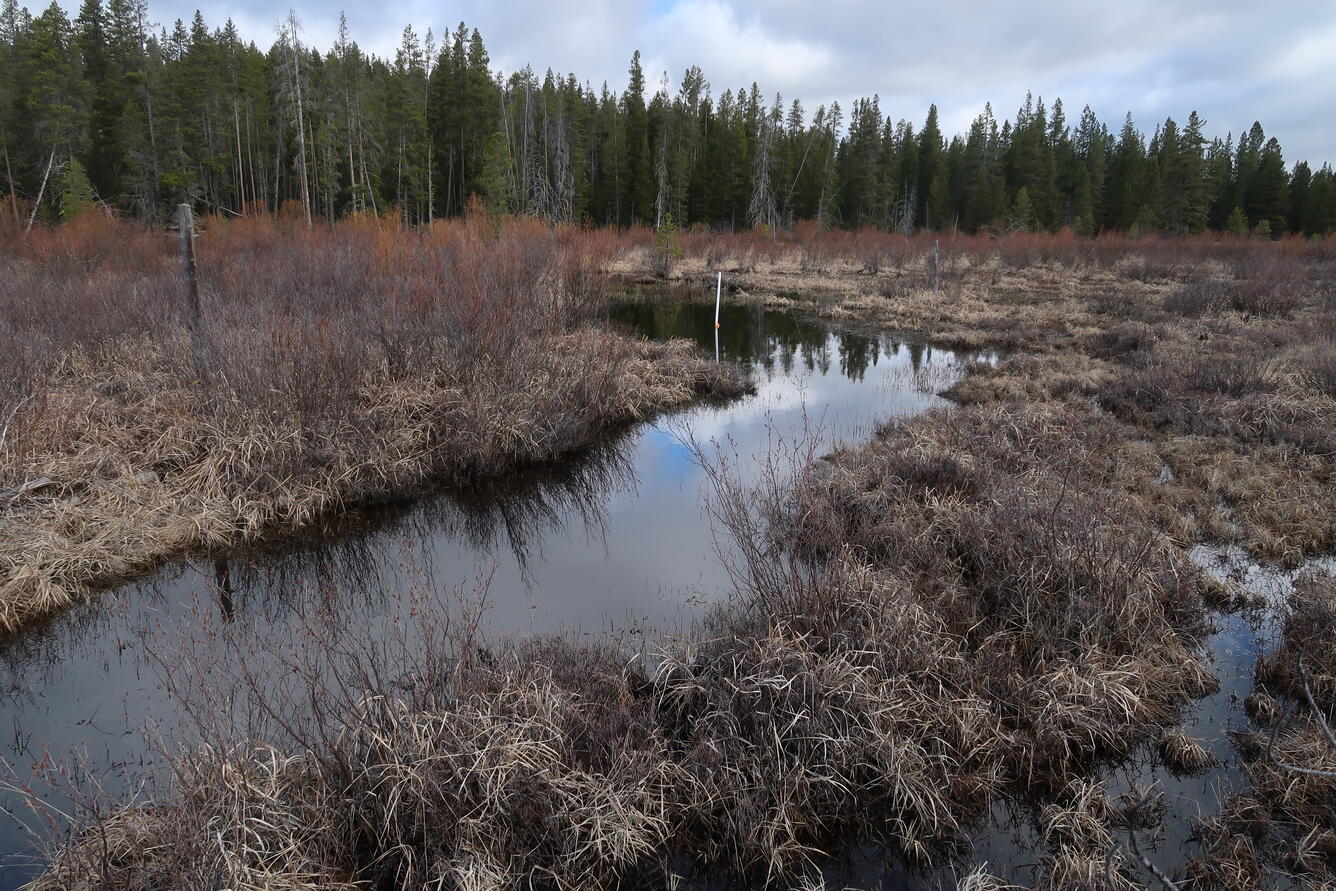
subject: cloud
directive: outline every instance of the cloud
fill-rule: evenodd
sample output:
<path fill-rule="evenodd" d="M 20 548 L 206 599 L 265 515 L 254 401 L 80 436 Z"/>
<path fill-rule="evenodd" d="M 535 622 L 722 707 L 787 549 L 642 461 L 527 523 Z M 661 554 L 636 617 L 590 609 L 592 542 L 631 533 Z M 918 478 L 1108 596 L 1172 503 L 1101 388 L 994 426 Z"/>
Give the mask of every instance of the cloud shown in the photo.
<path fill-rule="evenodd" d="M 765 95 L 801 99 L 807 109 L 878 93 L 885 113 L 919 123 L 935 101 L 950 132 L 960 131 L 988 100 L 999 117 L 1011 117 L 1029 90 L 1048 99 L 1063 98 L 1070 120 L 1088 103 L 1115 128 L 1128 110 L 1145 130 L 1171 115 L 1182 121 L 1195 108 L 1209 121 L 1210 134 L 1238 133 L 1257 119 L 1285 146 L 1289 160 L 1336 161 L 1336 89 L 1336 5 L 1327 0 L 1281 0 L 1260 5 L 1250 0 L 1135 0 L 1097 5 L 1049 0 L 1017 0 L 1004 4 L 959 0 L 909 5 L 870 0 L 592 0 L 578 2 L 463 0 L 450 5 L 446 21 L 440 6 L 423 0 L 391 0 L 347 9 L 352 34 L 367 50 L 391 58 L 405 24 L 441 35 L 463 20 L 483 33 L 493 64 L 508 72 L 527 64 L 576 74 L 582 82 L 624 90 L 631 53 L 640 48 L 650 85 L 666 70 L 674 82 L 689 65 L 701 65 L 716 94 L 757 82 Z M 255 0 L 234 0 L 202 8 L 211 26 L 233 16 L 245 36 L 267 46 L 283 9 Z M 313 0 L 293 0 L 312 43 L 328 46 L 337 26 L 339 4 Z M 181 0 L 158 0 L 150 10 L 158 20 L 189 19 L 195 9 Z"/>
<path fill-rule="evenodd" d="M 733 6 L 721 0 L 682 0 L 663 15 L 647 23 L 641 30 L 646 47 L 646 62 L 656 74 L 665 70 L 676 76 L 689 64 L 699 64 L 713 83 L 743 88 L 756 81 L 771 92 L 777 89 L 793 92 L 799 85 L 828 78 L 839 57 L 827 46 L 812 43 L 797 35 L 776 34 L 767 27 L 759 12 L 741 16 Z"/>

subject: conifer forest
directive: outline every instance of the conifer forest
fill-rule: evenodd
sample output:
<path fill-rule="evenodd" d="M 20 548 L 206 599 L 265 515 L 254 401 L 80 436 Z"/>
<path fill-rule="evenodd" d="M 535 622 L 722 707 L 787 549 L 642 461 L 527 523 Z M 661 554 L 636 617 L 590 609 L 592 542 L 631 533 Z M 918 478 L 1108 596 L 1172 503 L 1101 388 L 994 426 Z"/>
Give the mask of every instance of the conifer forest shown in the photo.
<path fill-rule="evenodd" d="M 310 46 L 295 13 L 285 18 L 269 48 L 242 40 L 231 20 L 213 28 L 198 12 L 190 23 L 155 24 L 143 0 L 85 0 L 72 21 L 56 2 L 37 14 L 6 0 L 0 16 L 0 124 L 7 192 L 46 221 L 69 217 L 95 201 L 137 218 L 156 219 L 177 202 L 190 201 L 201 212 L 240 214 L 294 202 L 323 219 L 391 209 L 409 223 L 459 215 L 475 193 L 494 210 L 592 226 L 675 223 L 716 228 L 787 227 L 802 219 L 845 228 L 1054 230 L 1194 233 L 1206 230 L 1322 234 L 1336 227 L 1336 182 L 1331 167 L 1289 158 L 1258 122 L 1204 121 L 1193 111 L 1180 120 L 1137 122 L 1134 109 L 1068 112 L 1059 98 L 1028 98 L 1011 118 L 986 106 L 965 133 L 944 133 L 934 105 L 923 122 L 900 119 L 874 95 L 811 109 L 798 98 L 769 94 L 761 84 L 711 85 L 707 72 L 691 66 L 676 81 L 642 69 L 638 50 L 631 58 L 625 89 L 528 67 L 505 76 L 492 69 L 482 35 L 463 24 L 441 35 L 406 28 L 393 59 L 365 54 L 344 22 L 332 47 Z M 1123 114 L 1122 124 L 1110 127 L 1099 114 Z"/>

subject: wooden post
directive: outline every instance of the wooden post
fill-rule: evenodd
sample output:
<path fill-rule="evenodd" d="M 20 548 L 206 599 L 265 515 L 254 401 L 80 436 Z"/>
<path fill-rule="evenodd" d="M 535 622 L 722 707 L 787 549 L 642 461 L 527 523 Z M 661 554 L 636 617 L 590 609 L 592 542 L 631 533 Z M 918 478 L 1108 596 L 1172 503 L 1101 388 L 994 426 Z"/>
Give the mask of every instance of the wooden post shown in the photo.
<path fill-rule="evenodd" d="M 194 224 L 191 204 L 183 203 L 178 206 L 177 217 L 180 237 L 182 269 L 186 282 L 186 324 L 190 335 L 192 359 L 198 377 L 202 380 L 207 376 L 207 371 L 201 325 L 201 311 L 194 246 Z"/>
<path fill-rule="evenodd" d="M 940 264 L 939 241 L 935 239 L 933 244 L 932 257 L 932 283 L 934 293 L 938 293 L 940 289 Z"/>

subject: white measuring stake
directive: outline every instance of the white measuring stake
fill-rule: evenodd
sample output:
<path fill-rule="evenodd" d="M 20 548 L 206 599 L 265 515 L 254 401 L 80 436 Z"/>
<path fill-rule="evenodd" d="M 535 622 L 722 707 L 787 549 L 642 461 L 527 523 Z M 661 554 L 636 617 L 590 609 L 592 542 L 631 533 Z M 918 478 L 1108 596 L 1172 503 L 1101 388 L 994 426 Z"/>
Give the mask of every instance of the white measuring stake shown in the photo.
<path fill-rule="evenodd" d="M 722 272 L 719 272 L 717 281 L 716 302 L 715 325 L 716 330 L 720 327 L 719 318 L 720 320 L 720 311 L 722 288 Z"/>
<path fill-rule="evenodd" d="M 716 362 L 718 363 L 720 356 L 719 346 L 720 312 L 722 289 L 722 272 L 719 271 L 717 281 L 715 323 L 714 327 Z"/>

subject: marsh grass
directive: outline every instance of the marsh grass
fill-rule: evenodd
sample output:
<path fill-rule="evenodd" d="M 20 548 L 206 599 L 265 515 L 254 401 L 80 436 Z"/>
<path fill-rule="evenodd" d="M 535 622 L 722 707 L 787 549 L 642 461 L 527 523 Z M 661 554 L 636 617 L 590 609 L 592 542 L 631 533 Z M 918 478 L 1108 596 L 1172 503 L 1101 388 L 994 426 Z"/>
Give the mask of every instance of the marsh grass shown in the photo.
<path fill-rule="evenodd" d="M 0 404 L 6 432 L 0 455 L 0 491 L 43 480 L 42 488 L 0 501 L 0 628 L 12 629 L 185 548 L 226 546 L 305 525 L 340 506 L 402 495 L 429 484 L 452 484 L 501 475 L 520 465 L 551 461 L 630 423 L 705 396 L 736 395 L 744 385 L 728 367 L 709 362 L 685 343 L 654 344 L 612 333 L 601 325 L 603 275 L 596 241 L 588 248 L 565 232 L 520 219 L 498 226 L 480 217 L 413 233 L 379 221 L 354 221 L 313 230 L 272 221 L 209 221 L 198 240 L 205 309 L 206 368 L 196 368 L 179 314 L 180 282 L 163 234 L 105 221 L 45 234 L 15 248 L 17 260 L 1 271 Z"/>
<path fill-rule="evenodd" d="M 842 838 L 872 837 L 923 866 L 946 860 L 999 796 L 1060 803 L 1047 820 L 1056 847 L 1051 885 L 1105 873 L 1109 803 L 1085 778 L 1094 763 L 1120 756 L 1203 687 L 1205 671 L 1192 656 L 1202 627 L 1202 577 L 1181 553 L 1144 528 L 1133 504 L 1107 495 L 1110 466 L 1095 446 L 1107 434 L 1058 413 L 972 409 L 888 427 L 872 444 L 817 462 L 800 446 L 744 481 L 726 456 L 698 453 L 711 471 L 713 515 L 734 542 L 736 595 L 690 635 L 643 660 L 613 644 L 544 639 L 497 645 L 477 638 L 477 624 L 429 598 L 414 604 L 412 627 L 385 643 L 362 643 L 317 615 L 297 638 L 245 659 L 164 656 L 164 671 L 197 722 L 198 745 L 175 754 L 175 792 L 75 835 L 39 887 L 112 887 L 172 884 L 198 875 L 200 884 L 315 886 L 336 880 L 399 888 L 437 883 L 480 888 L 605 886 L 683 853 L 752 884 L 792 881 Z M 100 835 L 139 831 L 157 820 L 171 845 L 127 845 L 112 863 Z M 212 689 L 244 692 L 246 721 L 229 724 Z M 238 665 L 241 675 L 216 688 L 198 681 L 221 664 Z"/>
<path fill-rule="evenodd" d="M 779 885 L 810 875 L 823 852 L 851 836 L 881 840 L 916 865 L 949 859 L 999 796 L 1033 805 L 1048 847 L 1040 888 L 1137 888 L 1132 860 L 1113 842 L 1113 828 L 1145 828 L 1163 805 L 1151 794 L 1119 808 L 1091 776 L 1144 741 L 1162 739 L 1168 756 L 1194 767 L 1201 753 L 1177 730 L 1182 706 L 1218 686 L 1199 658 L 1209 601 L 1225 600 L 1180 547 L 1205 537 L 1245 541 L 1252 552 L 1289 560 L 1332 543 L 1331 398 L 1321 384 L 1324 353 L 1308 351 L 1304 333 L 1331 311 L 1308 286 L 1285 291 L 1255 258 L 1273 250 L 1311 286 L 1331 246 L 1030 236 L 1013 239 L 942 239 L 943 288 L 925 287 L 931 238 L 821 232 L 811 227 L 787 235 L 685 233 L 673 276 L 723 268 L 759 297 L 805 273 L 829 316 L 1025 352 L 978 365 L 952 392 L 961 406 L 884 428 L 871 442 L 826 456 L 799 448 L 746 483 L 722 453 L 698 452 L 712 483 L 711 511 L 730 540 L 735 597 L 691 634 L 644 659 L 609 642 L 485 642 L 439 606 L 420 604 L 412 644 L 371 650 L 315 620 L 296 646 L 242 663 L 247 722 L 220 722 L 217 697 L 190 684 L 207 658 L 167 668 L 200 721 L 196 746 L 174 752 L 175 788 L 148 806 L 125 810 L 67 837 L 37 887 L 270 886 L 608 887 L 686 853 L 750 886 Z M 1323 865 L 1329 789 L 1260 757 L 1248 768 L 1257 796 L 1202 827 L 1209 855 L 1188 867 L 1194 887 L 1257 887 L 1271 838 L 1293 839 L 1291 863 Z M 1297 763 L 1328 757 L 1311 727 L 1243 740 Z M 598 236 L 611 269 L 634 274 L 650 246 L 645 231 Z M 1166 296 L 1203 282 L 1201 311 Z M 960 887 L 999 887 L 982 871 Z M 1326 677 L 1325 656 L 1311 655 L 1313 678 Z"/>

